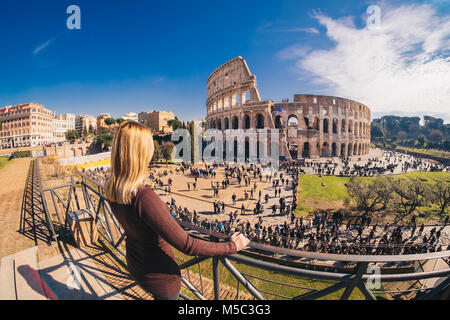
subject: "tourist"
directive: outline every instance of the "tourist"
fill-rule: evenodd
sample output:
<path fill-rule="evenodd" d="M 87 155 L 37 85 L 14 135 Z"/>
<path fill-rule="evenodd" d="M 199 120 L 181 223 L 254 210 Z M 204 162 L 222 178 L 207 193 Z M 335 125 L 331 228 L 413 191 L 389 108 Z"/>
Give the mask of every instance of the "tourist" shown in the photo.
<path fill-rule="evenodd" d="M 163 300 L 177 300 L 181 289 L 181 274 L 171 246 L 188 255 L 197 255 L 210 256 L 231 254 L 243 249 L 250 241 L 241 234 L 233 234 L 230 241 L 219 243 L 204 241 L 191 237 L 176 221 L 172 219 L 168 208 L 153 191 L 142 185 L 146 175 L 146 170 L 153 154 L 153 134 L 149 129 L 142 125 L 132 121 L 125 121 L 118 127 L 112 144 L 111 167 L 111 175 L 105 186 L 105 195 L 109 201 L 112 211 L 126 232 L 126 255 L 129 272 L 136 282 L 156 299 Z M 122 145 L 126 145 L 129 152 L 122 153 Z"/>

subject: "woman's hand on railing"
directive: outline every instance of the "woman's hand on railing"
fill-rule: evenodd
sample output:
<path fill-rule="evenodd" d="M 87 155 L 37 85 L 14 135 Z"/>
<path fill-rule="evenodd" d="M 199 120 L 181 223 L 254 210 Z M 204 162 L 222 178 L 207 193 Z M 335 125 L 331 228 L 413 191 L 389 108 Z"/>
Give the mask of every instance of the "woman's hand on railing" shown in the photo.
<path fill-rule="evenodd" d="M 241 233 L 239 232 L 235 232 L 230 238 L 231 241 L 235 244 L 237 251 L 237 252 L 243 249 L 249 244 L 250 240 Z"/>

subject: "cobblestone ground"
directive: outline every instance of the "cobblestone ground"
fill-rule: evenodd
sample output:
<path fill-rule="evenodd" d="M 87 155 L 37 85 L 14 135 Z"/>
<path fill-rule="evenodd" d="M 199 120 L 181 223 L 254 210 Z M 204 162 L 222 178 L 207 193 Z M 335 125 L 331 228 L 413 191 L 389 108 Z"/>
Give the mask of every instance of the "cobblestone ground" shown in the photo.
<path fill-rule="evenodd" d="M 34 246 L 35 244 L 33 240 L 26 237 L 19 233 L 22 201 L 26 180 L 31 159 L 17 159 L 12 161 L 0 170 L 0 225 L 1 229 L 0 234 L 0 258 L 19 252 Z"/>

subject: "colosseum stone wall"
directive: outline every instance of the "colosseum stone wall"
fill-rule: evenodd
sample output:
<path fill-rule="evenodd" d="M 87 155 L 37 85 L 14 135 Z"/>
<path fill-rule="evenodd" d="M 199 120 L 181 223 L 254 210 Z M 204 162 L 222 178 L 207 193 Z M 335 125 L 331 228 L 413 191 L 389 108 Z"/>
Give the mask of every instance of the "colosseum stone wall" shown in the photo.
<path fill-rule="evenodd" d="M 371 113 L 369 107 L 357 101 L 337 97 L 316 95 L 298 94 L 294 95 L 293 101 L 285 100 L 281 102 L 275 102 L 270 100 L 262 101 L 256 85 L 256 77 L 252 75 L 245 60 L 241 56 L 227 62 L 214 71 L 208 79 L 207 84 L 207 119 L 208 129 L 218 129 L 225 133 L 227 130 L 270 129 L 279 129 L 280 137 L 280 157 L 288 159 L 351 156 L 363 155 L 369 153 L 370 139 L 370 125 Z"/>

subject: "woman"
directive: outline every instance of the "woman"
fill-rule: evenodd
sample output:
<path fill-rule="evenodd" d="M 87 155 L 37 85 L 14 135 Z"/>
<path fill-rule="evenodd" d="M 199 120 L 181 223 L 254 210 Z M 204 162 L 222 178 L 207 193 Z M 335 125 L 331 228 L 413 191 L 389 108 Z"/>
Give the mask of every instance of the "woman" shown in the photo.
<path fill-rule="evenodd" d="M 167 206 L 151 189 L 143 185 L 154 149 L 152 133 L 149 129 L 138 123 L 129 121 L 121 124 L 116 133 L 113 141 L 111 159 L 111 175 L 105 187 L 105 195 L 109 201 L 114 214 L 124 229 L 127 236 L 126 241 L 126 253 L 129 272 L 140 286 L 153 295 L 155 299 L 174 300 L 178 298 L 181 286 L 180 270 L 176 262 L 172 247 L 186 254 L 196 256 L 211 256 L 232 254 L 244 248 L 250 241 L 241 234 L 234 234 L 228 242 L 216 243 L 195 239 L 182 229 L 171 215 Z"/>

